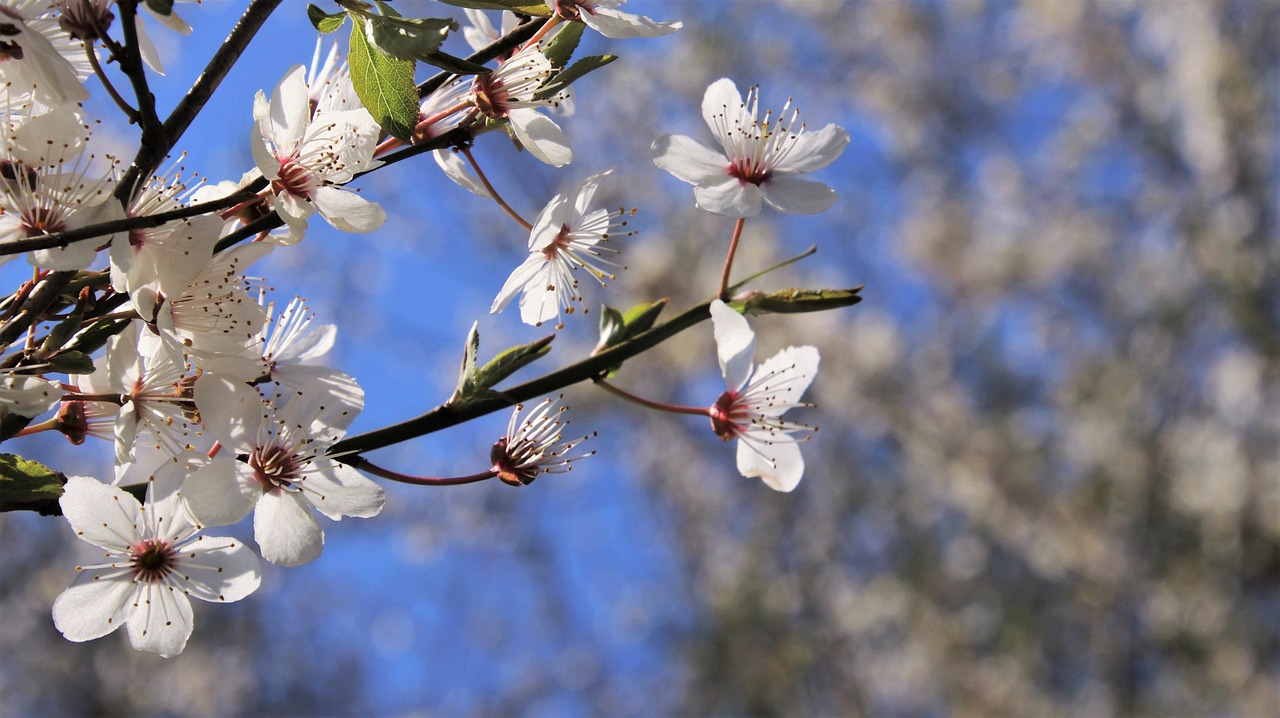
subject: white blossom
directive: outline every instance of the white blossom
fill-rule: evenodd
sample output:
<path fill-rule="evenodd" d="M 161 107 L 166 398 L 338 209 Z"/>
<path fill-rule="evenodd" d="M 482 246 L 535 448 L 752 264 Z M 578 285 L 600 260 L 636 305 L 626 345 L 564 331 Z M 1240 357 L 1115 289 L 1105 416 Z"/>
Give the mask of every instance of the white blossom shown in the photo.
<path fill-rule="evenodd" d="M 793 490 L 802 477 L 804 465 L 795 434 L 811 431 L 809 426 L 781 420 L 781 415 L 792 408 L 808 405 L 798 401 L 815 376 L 819 362 L 819 351 L 812 346 L 788 347 L 758 366 L 754 366 L 755 336 L 745 317 L 717 299 L 710 306 L 719 361 L 728 388 L 710 408 L 711 425 L 716 434 L 726 442 L 737 437 L 737 468 L 744 476 L 761 478 L 771 489 L 787 492 Z"/>
<path fill-rule="evenodd" d="M 471 99 L 482 115 L 494 119 L 506 119 L 519 142 L 535 157 L 546 164 L 558 167 L 571 163 L 572 151 L 562 130 L 555 122 L 538 112 L 536 108 L 553 106 L 560 101 L 558 96 L 538 97 L 540 90 L 553 71 L 550 61 L 535 47 L 526 47 L 503 62 L 492 72 L 476 76 L 472 84 Z"/>
<path fill-rule="evenodd" d="M 611 39 L 650 38 L 672 33 L 680 29 L 683 25 L 681 21 L 667 22 L 654 21 L 650 18 L 626 12 L 616 9 L 627 0 L 545 0 L 547 5 L 553 12 L 566 19 L 582 21 L 589 27 Z"/>
<path fill-rule="evenodd" d="M 751 88 L 745 104 L 733 81 L 721 78 L 707 88 L 702 104 L 702 115 L 724 151 L 716 151 L 687 136 L 667 135 L 656 140 L 652 146 L 655 164 L 684 182 L 694 185 L 697 206 L 707 211 L 734 217 L 750 217 L 760 213 L 762 202 L 780 212 L 806 214 L 820 212 L 831 206 L 837 198 L 835 192 L 825 184 L 797 178 L 798 174 L 823 168 L 836 160 L 850 141 L 849 132 L 833 123 L 815 132 L 806 132 L 802 122 L 797 128 L 798 110 L 790 110 L 790 99 L 774 120 L 771 110 L 758 120 L 758 87 Z"/>
<path fill-rule="evenodd" d="M 499 479 L 508 484 L 518 486 L 527 485 L 543 473 L 564 473 L 572 469 L 571 463 L 594 454 L 594 451 L 570 457 L 568 453 L 589 437 L 584 437 L 563 441 L 561 428 L 570 422 L 560 420 L 560 415 L 569 407 L 557 407 L 558 397 L 544 399 L 522 420 L 520 416 L 524 405 L 517 404 L 510 418 L 506 434 L 494 444 L 491 450 L 493 469 Z"/>

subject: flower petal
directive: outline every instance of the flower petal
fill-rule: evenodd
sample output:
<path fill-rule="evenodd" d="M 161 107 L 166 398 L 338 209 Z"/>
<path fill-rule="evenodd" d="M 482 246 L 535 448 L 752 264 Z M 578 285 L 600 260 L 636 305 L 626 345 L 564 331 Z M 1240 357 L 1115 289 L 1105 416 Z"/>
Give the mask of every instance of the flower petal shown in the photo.
<path fill-rule="evenodd" d="M 739 438 L 737 450 L 737 468 L 744 477 L 759 477 L 773 490 L 790 493 L 798 484 L 804 472 L 804 462 L 797 441 L 789 435 L 756 431 L 747 433 Z"/>
<path fill-rule="evenodd" d="M 850 142 L 850 134 L 841 126 L 829 124 L 820 130 L 812 132 L 803 132 L 794 138 L 785 157 L 774 166 L 774 171 L 784 173 L 797 173 L 813 171 L 826 167 L 839 157 Z"/>
<path fill-rule="evenodd" d="M 248 475 L 237 470 L 236 461 L 224 452 L 195 471 L 183 482 L 180 492 L 194 518 L 203 525 L 214 526 L 235 524 L 245 518 L 253 509 L 263 494 L 261 486 Z"/>
<path fill-rule="evenodd" d="M 704 185 L 717 183 L 727 178 L 730 162 L 726 156 L 689 137 L 680 135 L 665 135 L 655 140 L 651 148 L 655 165 L 687 183 L 697 185 Z"/>
<path fill-rule="evenodd" d="M 774 177 L 764 183 L 761 188 L 765 202 L 778 211 L 795 214 L 814 214 L 828 209 L 838 197 L 834 190 L 822 183 L 784 175 Z"/>
<path fill-rule="evenodd" d="M 561 128 L 553 121 L 532 108 L 517 108 L 508 111 L 508 119 L 516 136 L 524 147 L 535 157 L 546 164 L 557 167 L 569 164 L 572 160 L 572 150 Z"/>
<path fill-rule="evenodd" d="M 774 409 L 768 406 L 755 407 L 764 415 L 779 416 L 790 406 L 799 402 L 803 394 L 815 377 L 818 370 L 820 358 L 818 350 L 814 347 L 813 346 L 787 347 L 757 367 L 753 379 L 753 387 L 760 381 L 770 388 Z"/>
<path fill-rule="evenodd" d="M 522 264 L 517 267 L 507 279 L 491 306 L 491 314 L 500 312 L 537 277 L 547 265 L 547 260 L 541 252 L 536 252 L 529 255 Z M 541 280 L 539 284 L 545 284 L 545 280 Z"/>
<path fill-rule="evenodd" d="M 717 298 L 711 303 L 710 310 L 719 363 L 728 388 L 736 391 L 742 387 L 750 376 L 755 350 L 755 335 L 746 318 Z"/>
<path fill-rule="evenodd" d="M 300 64 L 290 68 L 272 93 L 269 108 L 269 123 L 266 127 L 259 123 L 263 136 L 274 144 L 278 154 L 292 155 L 302 141 L 310 116 L 310 100 L 305 78 L 306 68 Z"/>
<path fill-rule="evenodd" d="M 310 503 L 298 492 L 275 490 L 264 494 L 258 503 L 254 516 L 255 539 L 260 548 L 262 557 L 273 564 L 284 566 L 295 566 L 307 563 L 320 555 L 324 542 L 324 533 L 310 510 Z"/>
<path fill-rule="evenodd" d="M 726 177 L 719 184 L 695 187 L 695 198 L 697 206 L 703 210 L 730 217 L 751 217 L 759 214 L 763 197 L 760 187 L 750 183 L 744 183 L 733 177 Z"/>
<path fill-rule="evenodd" d="M 741 94 L 733 81 L 727 78 L 721 78 L 708 86 L 701 104 L 701 108 L 704 120 L 716 136 L 717 141 L 724 143 L 730 133 L 741 127 L 750 127 L 754 122 L 754 117 L 746 110 Z"/>
<path fill-rule="evenodd" d="M 365 199 L 355 192 L 331 186 L 320 186 L 313 190 L 313 201 L 320 214 L 334 227 L 344 231 L 356 233 L 366 233 L 376 230 L 384 224 L 388 216 L 379 204 Z"/>
<path fill-rule="evenodd" d="M 164 583 L 141 584 L 127 622 L 129 637 L 134 649 L 156 653 L 165 658 L 176 656 L 182 652 L 193 630 L 193 615 L 190 601 L 185 594 Z"/>
<path fill-rule="evenodd" d="M 79 642 L 92 640 L 108 634 L 119 628 L 125 620 L 125 609 L 130 605 L 135 586 L 129 574 L 104 579 L 99 572 L 81 569 L 72 585 L 55 599 L 52 609 L 52 615 L 55 626 L 68 641 Z"/>
<path fill-rule="evenodd" d="M 235 539 L 227 537 L 200 536 L 183 546 L 184 560 L 180 567 L 181 579 L 174 578 L 180 589 L 202 600 L 221 603 L 238 601 L 252 593 L 259 587 L 261 580 L 261 564 L 252 549 Z"/>
<path fill-rule="evenodd" d="M 125 552 L 140 539 L 138 529 L 141 524 L 141 507 L 137 499 L 121 490 L 88 477 L 71 476 L 63 488 L 63 494 L 59 500 L 59 505 L 72 528 L 81 539 L 108 550 Z"/>
<path fill-rule="evenodd" d="M 480 181 L 470 166 L 459 153 L 447 150 L 435 150 L 432 154 L 437 164 L 452 181 L 476 195 L 487 198 L 491 195 Z"/>
<path fill-rule="evenodd" d="M 299 485 L 315 508 L 330 519 L 339 520 L 344 516 L 366 518 L 375 516 L 382 510 L 385 500 L 383 489 L 351 467 L 325 459 L 319 459 L 311 463 L 311 471 Z"/>
<path fill-rule="evenodd" d="M 683 25 L 681 21 L 667 22 L 659 22 L 647 17 L 624 12 L 598 5 L 593 11 L 581 13 L 581 19 L 588 26 L 605 36 L 612 39 L 651 38 L 672 33 L 680 29 Z"/>

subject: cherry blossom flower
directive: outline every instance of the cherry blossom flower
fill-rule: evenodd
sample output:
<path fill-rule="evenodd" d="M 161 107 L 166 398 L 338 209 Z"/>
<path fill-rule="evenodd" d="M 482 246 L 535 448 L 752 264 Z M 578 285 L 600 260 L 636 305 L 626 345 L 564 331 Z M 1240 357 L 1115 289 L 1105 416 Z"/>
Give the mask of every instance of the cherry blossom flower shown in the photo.
<path fill-rule="evenodd" d="M 181 653 L 193 631 L 193 613 L 189 596 L 215 603 L 237 602 L 259 588 L 261 579 L 260 562 L 250 549 L 232 538 L 199 535 L 201 527 L 187 517 L 178 492 L 158 500 L 149 495 L 145 506 L 123 490 L 86 477 L 69 477 L 59 504 L 78 537 L 106 551 L 103 563 L 77 566 L 77 579 L 54 601 L 52 612 L 55 627 L 70 641 L 81 642 L 100 638 L 126 625 L 133 648 L 172 657 Z"/>
<path fill-rule="evenodd" d="M 585 436 L 567 441 L 562 440 L 561 426 L 568 425 L 568 421 L 561 422 L 559 416 L 569 407 L 557 407 L 558 397 L 544 399 L 522 420 L 520 416 L 524 406 L 518 404 L 512 414 L 506 434 L 493 445 L 491 452 L 492 469 L 503 482 L 515 486 L 529 485 L 538 475 L 545 473 L 564 473 L 572 469 L 571 463 L 594 454 L 594 451 L 572 457 L 566 456 L 570 451 L 589 437 Z"/>
<path fill-rule="evenodd" d="M 726 441 L 737 438 L 737 468 L 744 476 L 761 478 L 770 488 L 785 492 L 793 491 L 803 475 L 804 465 L 795 434 L 811 431 L 807 425 L 784 421 L 779 417 L 789 409 L 809 405 L 798 401 L 815 376 L 819 362 L 819 352 L 812 346 L 788 347 L 758 366 L 754 366 L 755 336 L 746 319 L 720 300 L 714 300 L 710 308 L 720 365 L 728 388 L 710 408 L 711 425 L 717 436 Z"/>
<path fill-rule="evenodd" d="M 251 145 L 257 167 L 271 183 L 275 209 L 290 227 L 305 229 L 308 218 L 317 211 L 332 225 L 341 230 L 360 233 L 374 231 L 386 221 L 386 213 L 379 205 L 339 186 L 351 181 L 355 174 L 380 165 L 373 157 L 379 131 L 375 122 L 364 108 L 328 112 L 311 119 L 311 102 L 304 68 L 300 65 L 291 68 L 275 89 L 269 102 L 261 91 L 256 95 Z"/>
<path fill-rule="evenodd" d="M 312 512 L 317 511 L 336 522 L 345 516 L 367 518 L 379 514 L 385 501 L 382 489 L 354 469 L 328 457 L 327 450 L 345 434 L 346 428 L 363 406 L 363 393 L 349 376 L 343 383 L 318 382 L 290 393 L 283 408 L 277 408 L 278 401 L 266 401 L 253 387 L 207 373 L 196 382 L 195 397 L 207 432 L 219 440 L 225 452 L 189 477 L 181 489 L 195 518 L 213 525 L 235 523 L 254 511 L 254 534 L 264 559 L 278 565 L 297 566 L 315 559 L 323 551 L 324 533 Z M 246 461 L 234 461 L 231 456 L 244 456 Z"/>
<path fill-rule="evenodd" d="M 793 175 L 824 168 L 838 158 L 850 140 L 849 132 L 833 123 L 815 132 L 806 132 L 802 122 L 797 129 L 798 110 L 790 110 L 790 99 L 774 120 L 771 110 L 758 120 L 758 87 L 751 88 L 745 104 L 734 82 L 721 78 L 707 87 L 702 104 L 703 117 L 723 149 L 723 154 L 687 136 L 667 135 L 656 140 L 652 146 L 655 164 L 684 182 L 695 185 L 696 206 L 714 213 L 736 217 L 750 217 L 760 213 L 762 202 L 780 212 L 806 214 L 821 212 L 831 206 L 837 198 L 835 192 L 825 184 L 797 178 Z"/>
<path fill-rule="evenodd" d="M 651 38 L 672 33 L 680 29 L 683 25 L 681 21 L 667 22 L 659 22 L 646 17 L 621 11 L 616 8 L 627 0 L 546 0 L 547 6 L 560 17 L 571 20 L 579 20 L 603 35 L 612 39 Z"/>
<path fill-rule="evenodd" d="M 58 164 L 27 168 L 7 178 L 0 193 L 0 243 L 25 238 L 39 237 L 123 217 L 123 211 L 117 203 L 111 201 L 113 185 L 110 176 L 92 171 L 96 159 L 94 155 L 79 155 L 74 159 Z M 96 257 L 99 240 L 73 242 L 64 246 L 30 251 L 27 255 L 30 263 L 41 268 L 56 270 L 77 270 L 86 268 Z"/>
<path fill-rule="evenodd" d="M 571 163 L 572 151 L 562 130 L 555 122 L 538 112 L 536 108 L 553 106 L 560 101 L 559 96 L 538 97 L 543 84 L 554 72 L 551 63 L 535 46 L 523 49 L 502 63 L 493 72 L 475 76 L 470 97 L 481 114 L 492 119 L 506 119 L 519 142 L 535 157 L 546 164 L 558 167 Z"/>
<path fill-rule="evenodd" d="M 539 214 L 530 233 L 528 257 L 508 278 L 491 307 L 491 313 L 501 312 L 519 293 L 522 322 L 537 326 L 546 321 L 558 318 L 562 309 L 568 314 L 574 311 L 573 302 L 583 303 L 573 272 L 580 268 L 603 286 L 616 276 L 596 265 L 618 266 L 602 257 L 602 253 L 618 251 L 604 244 L 628 223 L 622 217 L 632 214 L 623 210 L 589 209 L 601 180 L 613 170 L 607 170 L 588 177 L 568 194 L 555 196 Z"/>
<path fill-rule="evenodd" d="M 295 389 L 302 389 L 306 384 L 338 374 L 335 370 L 312 364 L 332 350 L 338 328 L 333 324 L 311 325 L 315 315 L 308 307 L 302 297 L 295 297 L 278 313 L 274 302 L 265 304 L 266 319 L 261 336 L 262 354 L 270 379 L 280 385 Z M 265 297 L 260 294 L 259 303 L 263 304 Z"/>
<path fill-rule="evenodd" d="M 31 97 L 41 104 L 53 106 L 86 101 L 89 95 L 81 80 L 88 74 L 79 72 L 66 56 L 83 53 L 83 42 L 74 39 L 59 25 L 50 0 L 4 0 L 0 5 L 0 83 L 6 83 L 14 94 L 31 93 Z"/>

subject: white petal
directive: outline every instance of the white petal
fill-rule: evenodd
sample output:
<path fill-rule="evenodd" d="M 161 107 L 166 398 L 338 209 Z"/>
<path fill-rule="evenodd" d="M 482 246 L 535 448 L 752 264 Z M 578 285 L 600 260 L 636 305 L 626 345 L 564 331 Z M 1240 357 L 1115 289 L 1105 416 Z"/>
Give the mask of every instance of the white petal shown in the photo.
<path fill-rule="evenodd" d="M 569 222 L 571 213 L 571 207 L 568 197 L 558 194 L 552 198 L 539 213 L 530 232 L 528 247 L 531 252 L 540 252 L 556 240 L 563 226 Z"/>
<path fill-rule="evenodd" d="M 194 389 L 194 400 L 200 412 L 203 424 L 212 436 L 225 444 L 226 448 L 237 453 L 246 453 L 252 449 L 251 441 L 265 413 L 262 396 L 254 389 L 244 383 L 213 374 L 204 374 L 196 381 Z"/>
<path fill-rule="evenodd" d="M 300 230 L 305 230 L 310 216 L 316 212 L 316 205 L 308 198 L 287 191 L 278 193 L 275 197 L 273 206 L 282 219 L 292 228 L 296 228 Z"/>
<path fill-rule="evenodd" d="M 235 524 L 245 518 L 253 509 L 263 494 L 262 487 L 248 475 L 248 468 L 238 472 L 237 461 L 224 452 L 191 474 L 182 484 L 180 492 L 192 515 L 203 525 L 212 526 Z"/>
<path fill-rule="evenodd" d="M 259 546 L 263 558 L 274 564 L 284 566 L 295 566 L 307 563 L 319 556 L 323 548 L 324 538 L 323 532 L 310 509 L 310 505 L 300 493 L 276 490 L 264 494 L 259 502 L 254 515 L 255 539 Z"/>
<path fill-rule="evenodd" d="M 782 408 L 774 412 L 768 407 L 754 407 L 766 415 L 781 415 L 785 410 L 786 405 L 798 403 L 806 390 L 816 376 L 819 366 L 820 357 L 817 348 L 810 346 L 786 347 L 758 366 L 753 379 L 753 387 L 758 381 L 773 389 L 772 395 L 774 403 Z"/>
<path fill-rule="evenodd" d="M 763 196 L 759 187 L 750 183 L 744 183 L 733 177 L 726 177 L 723 181 L 713 185 L 695 187 L 696 205 L 703 210 L 730 217 L 751 217 L 759 214 Z"/>
<path fill-rule="evenodd" d="M 470 166 L 460 154 L 449 150 L 435 150 L 432 154 L 437 164 L 452 181 L 476 195 L 487 198 L 491 195 L 474 173 Z"/>
<path fill-rule="evenodd" d="M 613 172 L 613 167 L 589 176 L 582 181 L 570 194 L 574 199 L 573 204 L 574 212 L 580 217 L 589 213 L 595 194 L 602 180 Z"/>
<path fill-rule="evenodd" d="M 585 24 L 611 39 L 649 38 L 669 34 L 682 28 L 682 22 L 658 22 L 649 18 L 604 7 L 596 7 L 593 12 L 581 12 L 581 18 Z"/>
<path fill-rule="evenodd" d="M 223 603 L 237 601 L 251 594 L 259 587 L 261 580 L 261 563 L 251 549 L 235 539 L 227 537 L 200 536 L 182 547 L 184 558 L 178 570 L 182 575 L 181 579 L 174 578 L 180 588 L 195 597 L 206 601 Z"/>
<path fill-rule="evenodd" d="M 263 137 L 259 124 L 254 124 L 251 128 L 251 152 L 258 169 L 267 180 L 274 180 L 278 178 L 281 165 L 275 154 L 268 147 Z M 262 92 L 258 93 L 259 100 L 263 99 Z"/>
<path fill-rule="evenodd" d="M 553 265 L 549 262 L 543 261 L 538 273 L 533 276 L 524 288 L 519 304 L 523 323 L 533 326 L 539 326 L 543 323 L 558 318 L 560 309 L 558 292 L 554 288 L 555 277 L 552 271 Z"/>
<path fill-rule="evenodd" d="M 750 376 L 755 350 L 755 335 L 746 318 L 726 305 L 723 301 L 716 299 L 711 303 L 710 310 L 719 363 L 728 388 L 735 390 L 739 390 Z"/>
<path fill-rule="evenodd" d="M 842 127 L 829 123 L 826 127 L 814 132 L 804 132 L 795 139 L 786 156 L 774 168 L 775 172 L 788 173 L 797 173 L 813 171 L 828 166 L 838 158 L 850 142 L 850 134 Z"/>
<path fill-rule="evenodd" d="M 137 604 L 130 613 L 127 622 L 131 644 L 135 649 L 155 653 L 166 658 L 174 657 L 182 652 L 193 630 L 193 616 L 191 604 L 186 595 L 163 583 L 142 584 L 136 595 Z"/>
<path fill-rule="evenodd" d="M 146 32 L 144 21 L 140 15 L 135 15 L 135 25 L 140 55 L 147 66 L 161 76 L 165 75 L 163 67 L 158 51 Z"/>
<path fill-rule="evenodd" d="M 94 261 L 97 253 L 95 243 L 90 241 L 71 242 L 65 247 L 33 250 L 28 255 L 28 260 L 33 266 L 56 271 L 73 271 L 85 269 Z"/>
<path fill-rule="evenodd" d="M 130 606 L 135 586 L 131 576 L 125 575 L 104 579 L 95 571 L 83 570 L 78 573 L 74 582 L 53 602 L 52 613 L 54 624 L 66 639 L 75 642 L 87 641 L 109 634 L 121 626 L 126 616 L 126 608 Z"/>
<path fill-rule="evenodd" d="M 64 515 L 81 539 L 106 549 L 123 552 L 129 549 L 140 539 L 138 528 L 141 524 L 140 504 L 133 496 L 117 488 L 88 477 L 71 476 L 64 486 L 59 503 Z"/>
<path fill-rule="evenodd" d="M 665 135 L 655 140 L 651 148 L 654 162 L 658 167 L 670 173 L 686 183 L 697 185 L 717 183 L 728 177 L 729 160 L 726 156 L 689 137 L 680 135 Z"/>
<path fill-rule="evenodd" d="M 701 104 L 701 109 L 704 120 L 722 144 L 726 139 L 725 132 L 741 126 L 750 127 L 755 119 L 747 112 L 740 93 L 733 81 L 727 78 L 721 78 L 708 86 Z"/>
<path fill-rule="evenodd" d="M 385 500 L 383 489 L 351 467 L 324 459 L 312 462 L 311 471 L 299 485 L 315 508 L 330 519 L 339 520 L 344 516 L 366 518 L 375 516 L 382 510 Z"/>
<path fill-rule="evenodd" d="M 739 437 L 737 451 L 737 466 L 741 474 L 746 477 L 759 477 L 772 489 L 783 492 L 789 492 L 797 486 L 803 474 L 804 463 L 798 444 L 793 437 L 783 434 L 772 435 L 765 432 L 752 432 L 747 437 Z"/>
<path fill-rule="evenodd" d="M 310 117 L 310 101 L 305 79 L 305 66 L 296 65 L 290 68 L 272 93 L 269 109 L 269 125 L 261 128 L 263 135 L 276 146 L 278 152 L 291 153 L 298 147 L 302 140 Z"/>
<path fill-rule="evenodd" d="M 387 218 L 386 212 L 379 204 L 365 199 L 355 192 L 329 186 L 319 186 L 313 192 L 313 201 L 322 216 L 333 226 L 341 230 L 356 233 L 366 233 L 376 230 L 384 224 Z"/>
<path fill-rule="evenodd" d="M 336 341 L 337 327 L 333 324 L 309 324 L 306 332 L 297 337 L 274 357 L 278 363 L 296 363 L 306 362 L 321 358 L 327 354 L 333 347 Z"/>
<path fill-rule="evenodd" d="M 547 263 L 545 256 L 540 252 L 536 252 L 529 255 L 522 264 L 517 267 L 508 278 L 491 306 L 491 314 L 500 312 L 541 273 Z"/>
<path fill-rule="evenodd" d="M 511 126 L 522 145 L 535 157 L 546 164 L 557 167 L 563 166 L 572 162 L 572 151 L 568 141 L 560 127 L 553 121 L 531 108 L 517 108 L 509 111 L 508 116 Z"/>
<path fill-rule="evenodd" d="M 814 214 L 828 209 L 838 198 L 834 190 L 822 183 L 784 175 L 776 175 L 761 186 L 764 199 L 769 205 L 780 212 L 796 214 Z"/>

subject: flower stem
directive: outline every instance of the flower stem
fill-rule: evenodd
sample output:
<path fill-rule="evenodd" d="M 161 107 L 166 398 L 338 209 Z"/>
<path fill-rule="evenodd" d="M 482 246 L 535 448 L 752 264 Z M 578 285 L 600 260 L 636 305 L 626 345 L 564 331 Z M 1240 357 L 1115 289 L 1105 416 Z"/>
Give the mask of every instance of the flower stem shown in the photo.
<path fill-rule="evenodd" d="M 646 399 L 630 393 L 609 383 L 605 380 L 597 377 L 592 380 L 596 385 L 619 397 L 647 408 L 674 413 L 704 416 L 710 417 L 710 408 L 675 405 L 658 402 Z"/>
<path fill-rule="evenodd" d="M 377 465 L 362 457 L 357 457 L 348 462 L 352 467 L 379 477 L 406 484 L 428 486 L 449 486 L 473 483 L 493 478 L 497 475 L 495 471 L 490 469 L 480 473 L 467 476 L 442 478 L 434 477 L 421 477 L 408 475 L 393 471 Z"/>
<path fill-rule="evenodd" d="M 92 69 L 109 95 L 126 116 L 130 124 L 138 124 L 140 120 L 140 115 L 119 93 L 113 85 L 99 62 L 92 43 L 86 41 L 84 45 L 87 57 Z"/>
<path fill-rule="evenodd" d="M 527 231 L 532 231 L 532 225 L 512 209 L 496 191 L 474 158 L 472 151 L 469 147 L 464 147 L 459 150 L 466 158 L 479 179 L 490 195 L 508 215 Z"/>
<path fill-rule="evenodd" d="M 740 217 L 736 222 L 730 245 L 726 257 L 722 272 L 718 294 L 719 298 L 723 301 L 729 300 L 729 280 L 733 261 L 745 223 L 745 217 Z"/>

